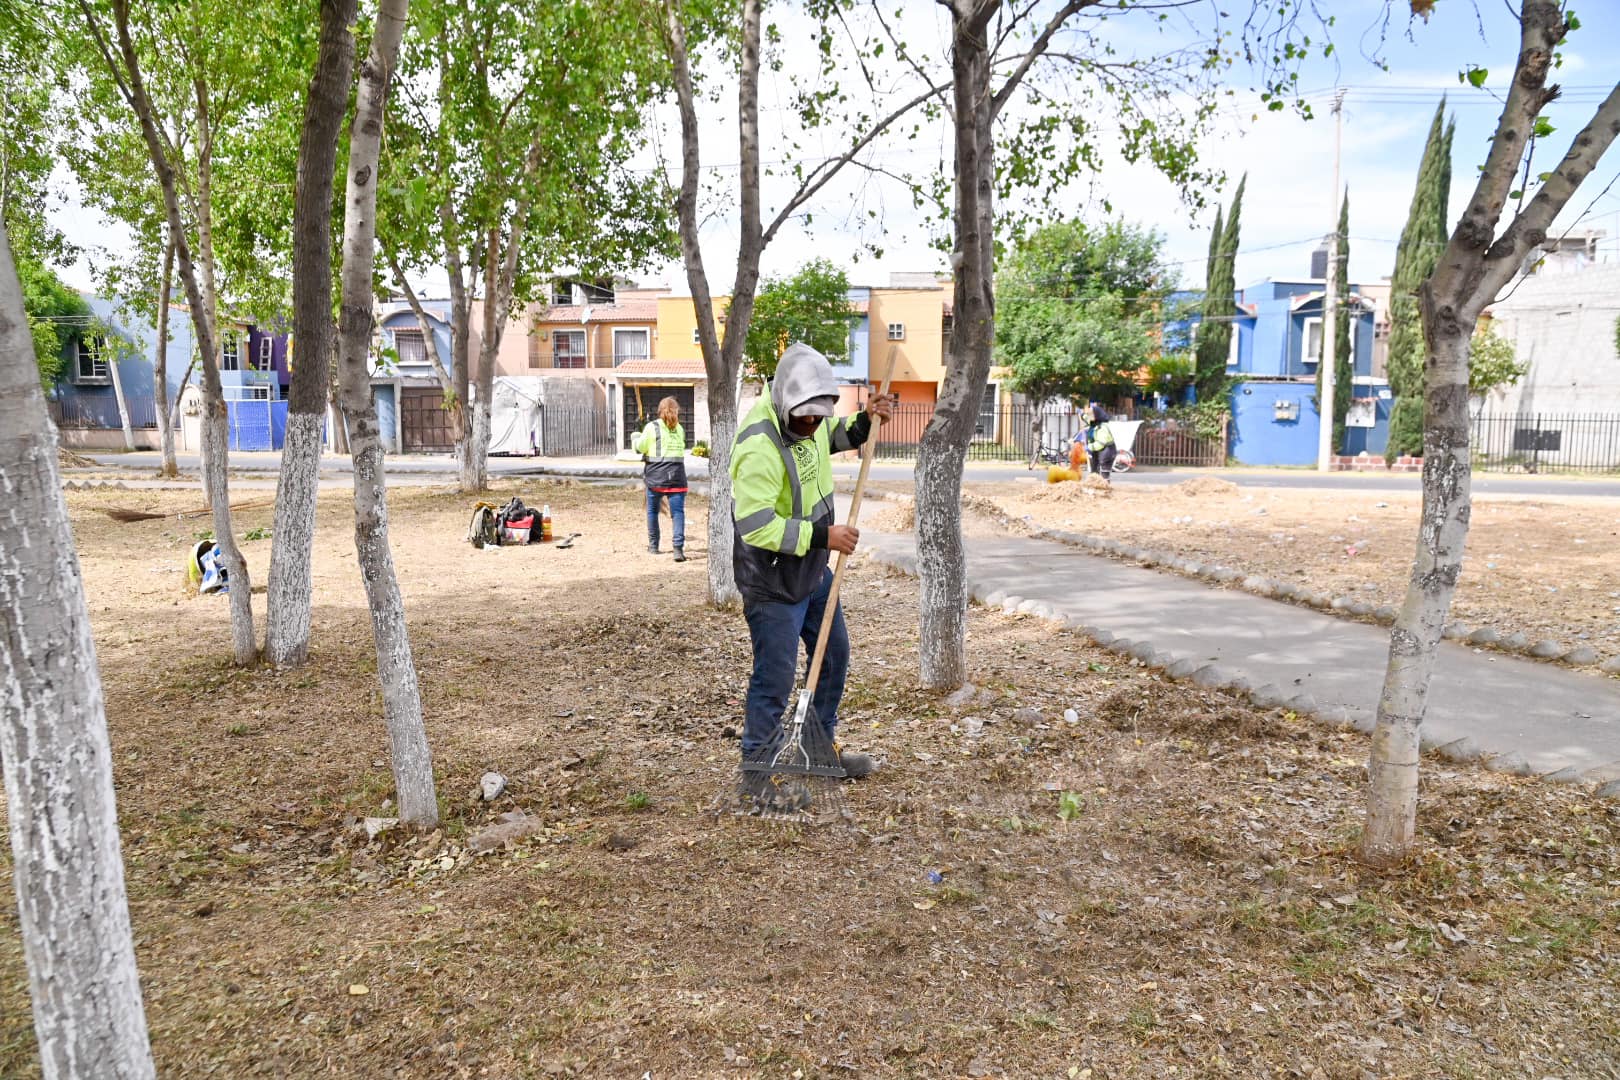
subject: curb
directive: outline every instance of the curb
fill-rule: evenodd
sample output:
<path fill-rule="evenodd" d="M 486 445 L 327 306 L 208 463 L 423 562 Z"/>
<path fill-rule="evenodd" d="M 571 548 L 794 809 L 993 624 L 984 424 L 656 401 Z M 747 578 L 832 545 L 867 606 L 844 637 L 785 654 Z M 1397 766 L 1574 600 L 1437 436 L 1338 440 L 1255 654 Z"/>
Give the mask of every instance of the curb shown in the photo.
<path fill-rule="evenodd" d="M 1338 730 L 1351 729 L 1370 736 L 1374 729 L 1376 716 L 1339 706 L 1322 706 L 1307 693 L 1292 694 L 1270 683 L 1255 688 L 1248 679 L 1226 667 L 1157 649 L 1151 642 L 1131 640 L 1060 614 L 1050 603 L 1021 597 L 1002 589 L 992 590 L 966 573 L 965 582 L 969 598 L 983 607 L 1037 616 L 1087 638 L 1096 645 L 1158 671 L 1175 680 L 1234 693 L 1261 709 L 1286 708 Z M 1492 753 L 1484 751 L 1470 736 L 1441 743 L 1433 736 L 1420 730 L 1420 749 L 1456 763 L 1480 763 L 1491 771 L 1526 777 L 1535 776 L 1554 783 L 1586 786 L 1599 798 L 1620 800 L 1620 761 L 1582 770 L 1568 767 L 1537 775 L 1522 755 L 1514 752 Z M 868 559 L 911 576 L 918 576 L 916 554 L 868 550 Z M 907 501 L 904 496 L 890 496 L 890 500 Z"/>
<path fill-rule="evenodd" d="M 1043 528 L 982 504 L 973 508 L 998 520 L 1003 527 L 1021 530 L 1031 537 L 1052 541 L 1153 569 L 1167 570 L 1214 585 L 1229 585 L 1262 597 L 1309 607 L 1342 617 L 1393 626 L 1399 611 L 1390 605 L 1375 606 L 1351 596 L 1338 596 L 1212 564 L 1095 535 Z M 1592 646 L 1585 644 L 1570 645 L 1550 638 L 1531 638 L 1522 632 L 1506 633 L 1491 627 L 1472 627 L 1460 622 L 1447 622 L 1441 637 L 1480 649 L 1487 648 L 1525 658 L 1556 662 L 1568 667 L 1594 669 L 1603 675 L 1620 675 L 1620 654 L 1603 661 Z"/>

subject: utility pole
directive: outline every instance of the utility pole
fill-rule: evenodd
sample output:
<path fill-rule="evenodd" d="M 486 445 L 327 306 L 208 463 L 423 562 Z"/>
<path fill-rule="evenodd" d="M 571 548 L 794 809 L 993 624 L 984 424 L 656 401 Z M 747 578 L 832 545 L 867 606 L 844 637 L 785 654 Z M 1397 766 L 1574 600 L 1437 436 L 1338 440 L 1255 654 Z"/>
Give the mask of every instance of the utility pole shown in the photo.
<path fill-rule="evenodd" d="M 1319 438 L 1318 471 L 1329 472 L 1332 467 L 1336 361 L 1337 273 L 1342 240 L 1338 233 L 1342 112 L 1345 90 L 1340 88 L 1335 95 L 1332 111 L 1335 118 L 1335 142 L 1332 195 L 1330 202 L 1330 212 L 1333 229 L 1330 235 L 1324 294 L 1322 332 L 1322 350 L 1319 362 L 1322 389 L 1319 402 Z"/>

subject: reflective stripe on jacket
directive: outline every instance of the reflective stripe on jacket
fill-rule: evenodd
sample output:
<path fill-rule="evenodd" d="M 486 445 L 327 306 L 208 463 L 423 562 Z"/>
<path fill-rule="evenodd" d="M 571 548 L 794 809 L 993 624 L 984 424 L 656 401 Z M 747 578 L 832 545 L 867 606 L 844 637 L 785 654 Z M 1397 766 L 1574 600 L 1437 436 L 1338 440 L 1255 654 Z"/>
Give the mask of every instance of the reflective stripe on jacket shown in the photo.
<path fill-rule="evenodd" d="M 684 429 L 678 422 L 672 431 L 660 420 L 650 421 L 632 444 L 632 449 L 645 457 L 644 480 L 648 488 L 655 491 L 684 492 L 688 489 L 685 467 L 686 443 Z"/>
<path fill-rule="evenodd" d="M 1093 452 L 1099 452 L 1106 447 L 1114 444 L 1115 440 L 1108 422 L 1104 422 L 1091 426 L 1087 431 L 1088 449 Z"/>
<path fill-rule="evenodd" d="M 744 418 L 734 442 L 730 470 L 734 508 L 734 572 L 745 599 L 791 603 L 804 599 L 819 580 L 829 558 L 824 539 L 821 547 L 811 547 L 819 525 L 823 530 L 834 523 L 833 490 L 830 453 L 860 447 L 871 430 L 865 413 L 824 420 L 812 436 L 790 443 L 768 398 L 761 398 Z"/>

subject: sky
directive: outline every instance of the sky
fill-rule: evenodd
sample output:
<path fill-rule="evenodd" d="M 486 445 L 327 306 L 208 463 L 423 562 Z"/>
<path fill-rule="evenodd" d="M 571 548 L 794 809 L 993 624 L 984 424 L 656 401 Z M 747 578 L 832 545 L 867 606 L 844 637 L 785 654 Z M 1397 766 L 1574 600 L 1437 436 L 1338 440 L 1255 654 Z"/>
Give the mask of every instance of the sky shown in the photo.
<path fill-rule="evenodd" d="M 1451 221 L 1465 205 L 1497 117 L 1518 44 L 1518 26 L 1502 2 L 1439 0 L 1427 25 L 1370 0 L 1332 2 L 1334 56 L 1313 55 L 1300 70 L 1299 83 L 1315 117 L 1265 111 L 1254 94 L 1254 74 L 1240 63 L 1229 72 L 1214 128 L 1198 145 L 1202 165 L 1226 174 L 1225 188 L 1199 192 L 1210 207 L 1195 213 L 1175 186 L 1150 168 L 1108 155 L 1099 173 L 1067 189 L 1049 212 L 1099 221 L 1112 214 L 1157 229 L 1165 236 L 1164 262 L 1186 288 L 1201 287 L 1214 202 L 1227 202 L 1240 174 L 1248 173 L 1236 278 L 1239 285 L 1307 276 L 1311 253 L 1336 222 L 1338 202 L 1333 190 L 1335 124 L 1330 109 L 1336 90 L 1344 91 L 1340 154 L 1341 184 L 1350 197 L 1350 278 L 1373 283 L 1389 275 L 1430 122 L 1442 93 L 1456 122 Z M 943 116 L 912 139 L 880 142 L 862 157 L 873 169 L 847 168 L 780 231 L 761 259 L 764 275 L 785 277 L 814 257 L 828 258 L 843 267 L 854 284 L 885 285 L 892 273 L 946 269 L 946 258 L 928 242 L 936 228 L 884 172 L 925 172 L 950 163 L 949 123 Z M 1544 113 L 1557 129 L 1537 158 L 1536 170 L 1552 167 L 1620 74 L 1620 52 L 1600 46 L 1620 21 L 1620 0 L 1583 0 L 1578 9 L 1583 25 L 1566 44 L 1556 78 L 1566 93 Z M 722 94 L 700 106 L 705 188 L 702 245 L 711 287 L 718 295 L 730 291 L 737 248 L 735 95 L 721 78 Z M 796 136 L 786 102 L 796 84 L 814 78 L 815 53 L 807 28 L 788 8 L 775 15 L 781 29 L 780 70 L 764 72 L 761 88 L 762 157 L 768 163 L 815 159 L 841 150 L 837 135 Z M 1093 32 L 1124 57 L 1205 40 L 1215 7 L 1193 3 L 1160 25 L 1146 12 L 1119 15 Z M 1603 230 L 1599 258 L 1620 262 L 1620 183 L 1605 191 L 1620 170 L 1617 148 L 1579 191 L 1557 227 Z M 917 56 L 942 61 L 949 39 L 933 0 L 891 0 L 897 32 Z M 122 247 L 121 231 L 79 207 L 71 178 L 59 175 L 58 224 L 80 245 Z M 679 143 L 673 108 L 660 109 L 639 166 L 676 172 Z M 683 269 L 675 261 L 631 273 L 639 282 L 688 291 Z M 762 188 L 767 219 L 787 197 L 792 185 L 767 177 Z M 879 76 L 875 108 L 890 108 L 907 90 Z M 1489 69 L 1483 90 L 1459 82 L 1458 73 L 1471 65 Z M 89 284 L 83 260 L 63 276 L 81 288 Z M 427 279 L 416 284 L 440 296 L 444 284 Z M 889 51 L 886 70 L 900 69 Z"/>

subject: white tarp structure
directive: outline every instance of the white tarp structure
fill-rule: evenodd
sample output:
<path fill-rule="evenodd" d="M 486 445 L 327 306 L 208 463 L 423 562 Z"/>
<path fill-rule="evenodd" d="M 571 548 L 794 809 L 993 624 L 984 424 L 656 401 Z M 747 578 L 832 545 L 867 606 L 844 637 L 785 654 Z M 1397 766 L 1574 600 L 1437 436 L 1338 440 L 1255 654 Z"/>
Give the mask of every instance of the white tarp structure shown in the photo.
<path fill-rule="evenodd" d="M 491 433 L 489 449 L 490 454 L 532 455 L 538 452 L 541 436 L 541 409 L 543 394 L 541 379 L 536 376 L 523 377 L 499 376 L 494 379 L 491 407 Z"/>

